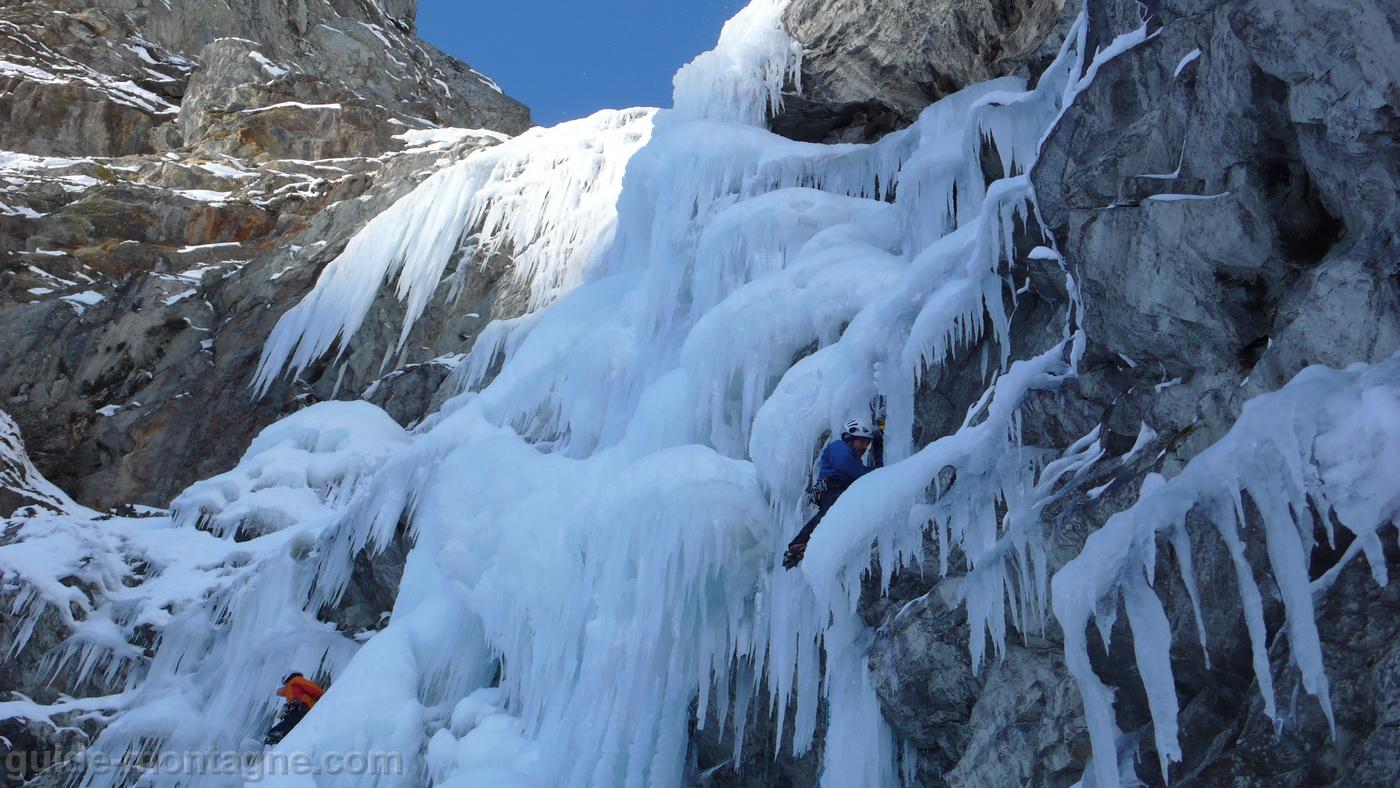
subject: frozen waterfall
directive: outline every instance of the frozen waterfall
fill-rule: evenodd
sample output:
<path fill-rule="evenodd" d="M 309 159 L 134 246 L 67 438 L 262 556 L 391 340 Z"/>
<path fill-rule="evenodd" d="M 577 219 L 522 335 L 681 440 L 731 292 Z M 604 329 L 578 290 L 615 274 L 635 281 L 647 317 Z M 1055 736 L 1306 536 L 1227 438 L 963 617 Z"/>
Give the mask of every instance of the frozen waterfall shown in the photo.
<path fill-rule="evenodd" d="M 779 25 L 784 0 L 755 0 L 726 26 L 718 46 L 676 74 L 674 109 L 609 112 L 516 137 L 441 171 L 364 228 L 267 340 L 256 389 L 344 347 L 385 286 L 407 305 L 401 343 L 433 293 L 482 250 L 510 253 L 530 311 L 491 325 L 456 370 L 460 393 L 410 432 L 366 402 L 322 402 L 267 428 L 234 470 L 192 486 L 174 502 L 171 518 L 119 519 L 92 545 L 66 514 L 48 520 L 55 546 L 100 555 L 113 549 L 146 557 L 147 581 L 127 589 L 109 566 L 110 609 L 92 611 L 62 657 L 116 672 L 143 657 L 129 642 L 154 629 L 153 652 L 122 694 L 89 703 L 112 719 L 94 748 L 108 753 L 238 747 L 269 719 L 268 688 L 291 662 L 334 674 L 332 691 L 279 747 L 283 752 L 398 751 L 408 770 L 380 782 L 404 785 L 679 785 L 686 778 L 691 729 L 708 721 L 741 728 L 753 709 L 777 715 L 775 748 L 809 749 L 825 714 L 822 781 L 829 786 L 890 785 L 908 779 L 912 766 L 880 712 L 863 651 L 871 634 L 856 610 L 874 547 L 882 589 L 934 539 L 941 573 L 966 572 L 962 594 L 971 626 L 970 661 L 979 667 L 1002 652 L 1009 630 L 1041 631 L 1051 612 L 1065 629 L 1067 661 L 1083 692 L 1095 756 L 1085 784 L 1119 783 L 1112 694 L 1090 667 L 1086 640 L 1091 619 L 1106 641 L 1120 597 L 1130 623 L 1164 769 L 1179 755 L 1166 619 L 1153 589 L 1156 536 L 1169 538 L 1194 599 L 1185 514 L 1201 506 L 1236 556 L 1261 690 L 1275 714 L 1256 585 L 1242 556 L 1242 491 L 1260 507 L 1271 568 L 1287 604 L 1289 640 L 1306 688 L 1328 704 L 1317 637 L 1306 565 L 1312 531 L 1297 524 L 1310 500 L 1325 502 L 1380 573 L 1378 531 L 1400 508 L 1377 469 L 1400 467 L 1400 361 L 1339 371 L 1314 369 L 1250 406 L 1233 432 L 1174 479 L 1150 478 L 1137 505 L 1113 518 L 1052 581 L 1041 512 L 1063 486 L 1105 458 L 1096 432 L 1061 448 L 1023 445 L 1017 411 L 1028 394 L 1073 379 L 1083 346 L 1074 280 L 1060 340 L 1016 361 L 1010 356 L 1017 236 L 1032 238 L 1041 259 L 1063 262 L 1042 233 L 1027 171 L 1046 132 L 1102 61 L 1146 38 L 1140 30 L 1085 62 L 1082 19 L 1033 89 L 1014 77 L 973 86 L 931 105 L 914 125 L 867 146 L 796 143 L 763 128 L 801 54 Z M 879 397 L 889 403 L 888 466 L 858 481 L 829 512 L 798 571 L 784 572 L 777 557 L 805 518 L 802 489 L 822 441 Z M 413 541 L 387 626 L 349 639 L 317 616 L 345 595 L 356 560 L 371 559 L 400 538 Z M 916 446 L 913 402 L 921 381 L 983 338 L 982 396 L 953 433 Z M 268 777 L 286 785 L 365 784 L 362 776 Z M 982 148 L 994 145 L 1005 178 L 987 183 Z M 940 472 L 951 465 L 960 481 L 940 489 Z M 121 776 L 91 774 L 89 784 L 119 783 Z"/>

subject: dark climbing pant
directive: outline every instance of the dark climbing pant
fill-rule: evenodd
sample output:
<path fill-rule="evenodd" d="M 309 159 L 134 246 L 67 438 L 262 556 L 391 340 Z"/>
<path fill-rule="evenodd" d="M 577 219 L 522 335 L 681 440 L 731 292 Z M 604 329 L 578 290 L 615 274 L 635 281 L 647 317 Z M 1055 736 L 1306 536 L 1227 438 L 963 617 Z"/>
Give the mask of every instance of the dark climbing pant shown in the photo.
<path fill-rule="evenodd" d="M 843 490 L 826 490 L 819 495 L 817 503 L 819 509 L 807 522 L 793 540 L 792 544 L 806 544 L 809 540 L 812 533 L 821 521 L 828 510 L 835 502 Z"/>
<path fill-rule="evenodd" d="M 818 511 L 813 517 L 809 519 L 789 545 L 783 556 L 783 568 L 790 570 L 796 567 L 805 556 L 806 547 L 812 533 L 821 521 L 828 510 L 835 502 L 844 489 L 842 488 L 823 490 L 817 498 Z"/>
<path fill-rule="evenodd" d="M 309 711 L 309 707 L 298 701 L 287 702 L 284 707 L 279 720 L 268 733 L 265 739 L 266 744 L 274 745 L 280 742 L 301 720 Z"/>

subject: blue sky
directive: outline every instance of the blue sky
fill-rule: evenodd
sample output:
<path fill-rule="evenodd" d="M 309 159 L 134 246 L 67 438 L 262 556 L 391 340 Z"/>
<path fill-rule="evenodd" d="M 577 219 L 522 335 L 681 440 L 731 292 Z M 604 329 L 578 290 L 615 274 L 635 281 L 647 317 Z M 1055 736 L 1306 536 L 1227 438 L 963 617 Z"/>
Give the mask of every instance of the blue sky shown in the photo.
<path fill-rule="evenodd" d="M 529 105 L 536 123 L 546 126 L 590 114 L 598 109 L 637 106 L 670 106 L 671 78 L 677 68 L 713 45 L 724 22 L 746 4 L 746 0 L 513 0 L 487 2 L 460 0 L 419 0 L 418 33 L 423 38 L 497 81 L 508 94 Z"/>

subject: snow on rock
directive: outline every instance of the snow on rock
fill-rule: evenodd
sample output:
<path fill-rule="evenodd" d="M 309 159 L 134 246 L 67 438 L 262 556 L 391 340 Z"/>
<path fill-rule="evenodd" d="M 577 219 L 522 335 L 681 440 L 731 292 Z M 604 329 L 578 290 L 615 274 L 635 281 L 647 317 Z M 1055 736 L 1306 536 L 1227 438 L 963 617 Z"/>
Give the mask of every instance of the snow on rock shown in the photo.
<path fill-rule="evenodd" d="M 1197 48 L 1187 53 L 1178 63 L 1173 72 L 1173 78 L 1178 77 L 1189 65 L 1200 57 L 1202 53 L 1201 49 Z"/>
<path fill-rule="evenodd" d="M 105 300 L 105 295 L 92 290 L 88 290 L 77 293 L 62 296 L 61 300 L 70 305 L 80 314 L 85 313 L 86 307 L 94 306 Z"/>
<path fill-rule="evenodd" d="M 432 128 L 434 129 L 412 129 L 393 136 L 394 139 L 403 141 L 406 148 L 422 148 L 427 147 L 444 150 L 464 139 L 475 137 L 487 137 L 498 142 L 507 141 L 510 136 L 484 129 Z"/>
<path fill-rule="evenodd" d="M 0 516 L 8 516 L 20 505 L 35 505 L 58 513 L 82 510 L 80 506 L 61 490 L 46 479 L 34 466 L 25 449 L 18 425 L 5 411 L 0 411 L 0 499 L 4 499 L 0 506 Z"/>
<path fill-rule="evenodd" d="M 31 80 L 56 84 L 60 84 L 64 81 L 53 74 L 36 67 L 0 60 L 0 75 L 9 76 L 19 76 Z"/>
<path fill-rule="evenodd" d="M 216 162 L 202 162 L 197 165 L 199 168 L 216 176 L 226 178 L 244 179 L 257 177 L 258 172 L 238 168 Z"/>
<path fill-rule="evenodd" d="M 271 79 L 276 79 L 290 72 L 290 68 L 276 63 L 261 53 L 256 51 L 252 51 L 247 55 L 258 64 Z"/>
<path fill-rule="evenodd" d="M 207 203 L 218 206 L 224 205 L 232 197 L 232 192 L 203 189 L 174 189 L 173 192 L 193 201 Z"/>
<path fill-rule="evenodd" d="M 0 75 L 47 85 L 73 85 L 87 88 L 118 104 L 156 115 L 170 115 L 178 112 L 178 108 L 162 97 L 142 87 L 131 80 L 105 73 L 55 51 L 16 24 L 6 20 L 0 20 L 0 28 L 18 51 L 0 60 Z M 149 52 L 145 52 L 142 59 L 149 60 Z"/>
<path fill-rule="evenodd" d="M 265 533 L 324 518 L 339 509 L 362 481 L 408 441 L 404 432 L 385 412 L 367 402 L 319 403 L 269 426 L 252 443 L 239 465 L 230 471 L 192 485 L 171 503 L 175 521 L 178 526 L 198 526 L 221 536 L 237 533 Z"/>
<path fill-rule="evenodd" d="M 283 109 L 315 110 L 338 111 L 342 109 L 342 105 L 338 103 L 314 104 L 292 101 L 287 101 L 247 110 L 241 110 L 242 114 L 256 114 L 269 111 Z"/>
<path fill-rule="evenodd" d="M 174 251 L 179 254 L 186 254 L 210 249 L 231 248 L 242 248 L 241 242 L 219 242 L 196 245 L 186 245 Z"/>
<path fill-rule="evenodd" d="M 47 215 L 22 205 L 12 206 L 0 201 L 0 215 L 9 216 L 16 216 L 28 219 L 37 219 Z"/>
<path fill-rule="evenodd" d="M 58 157 L 40 156 L 10 151 L 0 151 L 0 175 L 11 176 L 37 170 L 53 169 L 71 166 L 85 160 Z"/>

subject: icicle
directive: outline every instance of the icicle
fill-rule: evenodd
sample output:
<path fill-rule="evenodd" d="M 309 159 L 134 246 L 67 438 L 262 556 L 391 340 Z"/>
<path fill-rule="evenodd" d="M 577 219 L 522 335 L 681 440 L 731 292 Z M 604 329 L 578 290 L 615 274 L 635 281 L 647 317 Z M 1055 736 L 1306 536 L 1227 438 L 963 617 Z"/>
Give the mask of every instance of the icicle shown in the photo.
<path fill-rule="evenodd" d="M 1151 475 L 1135 505 L 1117 514 L 1089 538 L 1080 554 L 1053 577 L 1054 610 L 1066 634 L 1066 659 L 1087 701 L 1099 784 L 1117 784 L 1117 760 L 1111 756 L 1111 704 L 1089 665 L 1082 632 L 1090 620 L 1104 617 L 1103 602 L 1123 594 L 1153 718 L 1165 778 L 1169 762 L 1181 759 L 1175 733 L 1176 703 L 1168 654 L 1169 635 L 1156 598 L 1144 579 L 1155 563 L 1154 540 L 1162 532 L 1184 545 L 1183 525 L 1189 512 L 1197 509 L 1216 526 L 1234 563 L 1253 652 L 1254 668 L 1267 715 L 1279 720 L 1266 648 L 1262 601 L 1238 531 L 1246 519 L 1241 495 L 1247 492 L 1260 517 L 1271 576 L 1281 592 L 1291 657 L 1304 689 L 1316 697 L 1330 723 L 1332 715 L 1306 560 L 1312 517 L 1306 500 L 1350 500 L 1353 518 L 1340 521 L 1359 538 L 1373 534 L 1400 514 L 1400 500 L 1389 481 L 1359 468 L 1355 458 L 1394 455 L 1400 420 L 1400 354 L 1372 368 L 1357 364 L 1343 371 L 1311 366 L 1278 391 L 1251 399 L 1233 428 L 1169 482 Z M 1183 573 L 1190 573 L 1189 551 L 1178 548 Z"/>
<path fill-rule="evenodd" d="M 264 350 L 255 379 L 255 390 L 262 395 L 287 365 L 297 374 L 336 345 L 343 349 L 365 318 L 382 285 L 397 277 L 396 295 L 407 307 L 396 350 L 402 349 L 410 330 L 433 295 L 449 261 L 469 237 L 472 251 L 482 259 L 500 251 L 512 254 L 514 282 L 527 291 L 532 308 L 546 304 L 579 284 L 611 240 L 622 176 L 630 156 L 649 139 L 653 110 L 606 111 L 548 129 L 534 129 L 521 136 L 474 153 L 456 165 L 433 175 L 386 211 L 375 217 L 322 273 L 310 295 L 280 319 Z"/>
<path fill-rule="evenodd" d="M 782 28 L 781 19 L 789 0 L 753 0 L 723 27 L 717 48 L 699 56 L 678 71 L 674 79 L 674 105 L 677 115 L 684 118 L 721 120 L 750 125 L 762 124 L 768 114 L 781 108 L 781 91 L 786 81 L 800 77 L 800 47 Z"/>

